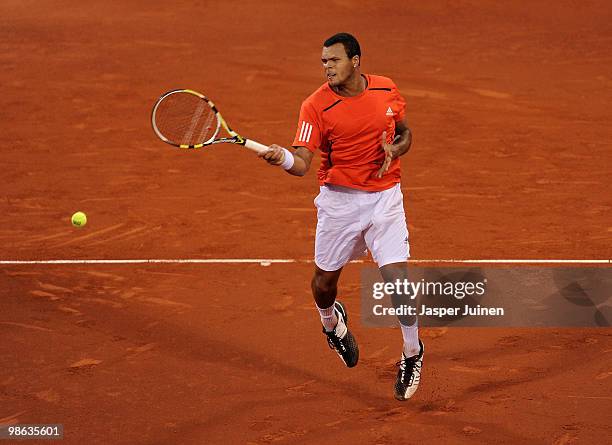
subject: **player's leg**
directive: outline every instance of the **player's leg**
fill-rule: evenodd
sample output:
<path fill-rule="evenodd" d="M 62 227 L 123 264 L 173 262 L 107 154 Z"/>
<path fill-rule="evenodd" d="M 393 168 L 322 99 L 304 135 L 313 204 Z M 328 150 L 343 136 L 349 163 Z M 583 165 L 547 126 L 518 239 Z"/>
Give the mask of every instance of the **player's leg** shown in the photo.
<path fill-rule="evenodd" d="M 326 271 L 315 265 L 315 271 L 311 283 L 311 287 L 315 303 L 320 313 L 323 326 L 327 332 L 334 329 L 338 321 L 338 317 L 334 309 L 334 303 L 336 302 L 337 290 L 337 285 L 342 269 L 334 271 Z"/>
<path fill-rule="evenodd" d="M 346 365 L 351 368 L 357 364 L 359 353 L 356 341 L 348 328 L 348 317 L 344 306 L 341 302 L 336 301 L 338 280 L 342 269 L 354 255 L 355 250 L 364 247 L 364 243 L 360 228 L 358 215 L 359 207 L 349 194 L 322 186 L 321 192 L 315 200 L 318 218 L 315 242 L 315 272 L 311 284 L 313 294 L 329 346 L 335 350 Z"/>
<path fill-rule="evenodd" d="M 403 205 L 403 197 L 399 185 L 380 193 L 380 197 L 373 207 L 372 222 L 365 235 L 366 243 L 379 267 L 383 280 L 387 282 L 403 281 L 408 278 L 407 261 L 410 255 L 409 246 L 409 238 Z M 418 326 L 416 316 L 398 316 L 403 339 L 403 346 L 395 388 L 395 397 L 399 400 L 406 400 L 414 394 L 419 384 L 424 350 L 423 345 L 418 336 Z M 416 300 L 411 300 L 409 296 L 402 294 L 391 294 L 394 307 L 399 307 L 403 305 L 416 305 Z"/>
<path fill-rule="evenodd" d="M 398 319 L 402 332 L 404 342 L 403 351 L 405 355 L 410 356 L 418 354 L 420 350 L 418 335 L 417 315 L 407 315 L 398 315 Z M 394 283 L 398 281 L 402 282 L 409 279 L 407 263 L 406 261 L 386 264 L 379 268 L 384 281 L 388 283 Z M 417 300 L 404 293 L 391 293 L 392 307 L 397 308 L 409 306 L 416 307 Z"/>
<path fill-rule="evenodd" d="M 326 271 L 315 265 L 315 273 L 311 283 L 312 290 L 316 305 L 321 317 L 321 321 L 323 326 L 323 333 L 326 335 L 329 347 L 334 349 L 347 367 L 353 367 L 357 364 L 359 356 L 359 351 L 357 343 L 354 337 L 348 328 L 348 316 L 344 306 L 341 302 L 336 301 L 337 289 L 337 283 L 342 269 L 334 271 Z"/>
<path fill-rule="evenodd" d="M 403 401 L 409 399 L 417 390 L 420 382 L 424 351 L 423 343 L 419 340 L 417 317 L 408 315 L 398 316 L 403 339 L 403 348 L 400 360 L 397 364 L 399 368 L 394 389 L 394 395 L 396 399 Z M 408 280 L 408 270 L 406 262 L 397 262 L 384 265 L 379 269 L 385 282 L 392 282 Z M 392 293 L 391 297 L 393 305 L 396 308 L 407 305 L 417 308 L 416 299 L 411 300 L 409 295 Z"/>

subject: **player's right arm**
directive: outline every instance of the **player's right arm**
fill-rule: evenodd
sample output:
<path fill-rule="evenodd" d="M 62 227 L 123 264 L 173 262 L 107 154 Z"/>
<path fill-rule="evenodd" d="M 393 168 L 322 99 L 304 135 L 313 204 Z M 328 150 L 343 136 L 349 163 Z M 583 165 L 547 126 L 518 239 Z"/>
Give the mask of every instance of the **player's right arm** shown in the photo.
<path fill-rule="evenodd" d="M 314 153 L 322 144 L 323 137 L 318 114 L 311 100 L 308 99 L 302 103 L 294 140 L 291 146 L 297 149 L 293 152 L 274 144 L 270 146 L 268 151 L 261 153 L 259 156 L 266 160 L 270 164 L 282 166 L 289 173 L 296 176 L 303 176 L 308 172 Z"/>
<path fill-rule="evenodd" d="M 288 173 L 297 176 L 303 176 L 308 172 L 314 153 L 304 146 L 298 146 L 293 153 L 294 161 L 293 166 L 287 170 Z M 283 162 L 286 156 L 284 148 L 275 144 L 271 144 L 268 151 L 259 154 L 264 160 L 273 165 L 281 165 Z"/>

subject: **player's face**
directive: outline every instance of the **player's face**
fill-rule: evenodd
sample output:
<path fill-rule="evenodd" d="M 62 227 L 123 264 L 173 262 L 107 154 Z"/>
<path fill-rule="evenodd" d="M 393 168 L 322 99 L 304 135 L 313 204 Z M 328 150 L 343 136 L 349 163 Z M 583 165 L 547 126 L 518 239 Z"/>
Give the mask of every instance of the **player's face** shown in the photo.
<path fill-rule="evenodd" d="M 348 58 L 345 48 L 340 42 L 329 47 L 323 47 L 322 56 L 321 58 L 327 80 L 330 86 L 336 86 L 341 85 L 347 81 L 353 74 L 355 70 L 354 61 Z"/>

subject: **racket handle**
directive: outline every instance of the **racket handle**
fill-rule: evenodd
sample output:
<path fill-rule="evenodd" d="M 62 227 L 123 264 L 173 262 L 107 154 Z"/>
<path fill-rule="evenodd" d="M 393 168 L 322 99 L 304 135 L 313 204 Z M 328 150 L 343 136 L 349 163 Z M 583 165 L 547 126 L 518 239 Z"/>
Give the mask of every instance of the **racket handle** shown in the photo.
<path fill-rule="evenodd" d="M 269 150 L 269 147 L 263 144 L 256 142 L 252 140 L 246 139 L 245 142 L 245 147 L 258 153 L 261 153 Z"/>

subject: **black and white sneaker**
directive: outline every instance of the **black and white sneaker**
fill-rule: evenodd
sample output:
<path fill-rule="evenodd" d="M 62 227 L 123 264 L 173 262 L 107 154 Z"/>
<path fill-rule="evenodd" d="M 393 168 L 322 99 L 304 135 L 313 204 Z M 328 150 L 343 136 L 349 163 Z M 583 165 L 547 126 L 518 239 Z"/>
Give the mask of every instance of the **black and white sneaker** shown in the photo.
<path fill-rule="evenodd" d="M 338 319 L 338 322 L 334 330 L 329 332 L 323 329 L 324 334 L 327 336 L 327 340 L 330 348 L 335 350 L 347 367 L 351 368 L 357 364 L 359 356 L 359 351 L 357 343 L 354 337 L 348 329 L 348 318 L 344 306 L 339 302 L 335 302 L 335 308 Z"/>
<path fill-rule="evenodd" d="M 402 351 L 402 359 L 395 365 L 400 367 L 399 368 L 394 390 L 395 390 L 395 398 L 398 400 L 403 401 L 407 400 L 413 396 L 419 386 L 424 352 L 424 345 L 419 339 L 420 351 L 418 355 L 406 357 Z"/>

